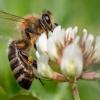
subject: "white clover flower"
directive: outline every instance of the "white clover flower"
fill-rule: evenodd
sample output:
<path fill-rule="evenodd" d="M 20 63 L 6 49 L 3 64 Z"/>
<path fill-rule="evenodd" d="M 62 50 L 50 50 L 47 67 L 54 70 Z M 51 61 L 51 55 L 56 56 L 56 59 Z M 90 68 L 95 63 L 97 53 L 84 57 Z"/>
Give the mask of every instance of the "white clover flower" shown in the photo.
<path fill-rule="evenodd" d="M 83 35 L 81 36 L 77 35 L 78 29 L 77 25 L 75 28 L 70 27 L 66 29 L 62 29 L 61 26 L 57 26 L 53 31 L 54 32 L 49 32 L 48 39 L 45 33 L 41 34 L 41 35 L 38 39 L 36 44 L 37 48 L 36 54 L 38 61 L 38 69 L 37 69 L 41 76 L 42 75 L 43 77 L 47 77 L 51 78 L 54 71 L 53 70 L 50 66 L 52 61 L 53 65 L 55 62 L 60 68 L 60 70 L 65 77 L 70 79 L 73 78 L 73 79 L 76 78 L 76 79 L 81 76 L 82 71 L 83 73 L 84 66 L 88 66 L 94 63 L 99 61 L 100 63 L 100 36 L 96 38 L 92 35 L 93 34 L 88 33 L 86 29 L 83 30 Z M 49 62 L 50 60 L 50 64 Z"/>
<path fill-rule="evenodd" d="M 95 38 L 90 32 L 89 34 L 85 28 L 83 31 L 83 34 L 80 38 L 80 43 L 79 44 L 82 50 L 84 61 L 84 66 L 88 66 L 92 64 L 94 59 L 93 57 L 94 53 L 94 48 Z"/>
<path fill-rule="evenodd" d="M 54 32 L 49 32 L 49 35 L 48 40 L 44 32 L 39 38 L 37 42 L 37 50 L 36 55 L 38 59 L 38 70 L 39 74 L 41 71 L 41 75 L 44 76 L 46 75 L 46 71 L 45 73 L 46 70 L 48 74 L 49 72 L 47 71 L 51 70 L 50 67 L 47 62 L 47 61 L 44 60 L 48 59 L 44 57 L 46 56 L 42 56 L 47 54 L 45 53 L 46 51 L 49 58 L 51 60 L 55 62 L 59 62 L 60 65 L 60 62 L 64 62 L 64 60 L 65 56 L 61 54 L 64 54 L 64 51 L 67 45 L 66 46 L 65 40 L 65 38 L 67 42 L 68 41 L 72 40 L 76 43 L 78 43 L 79 39 L 78 35 L 76 39 L 75 36 L 76 38 L 76 34 L 78 30 L 78 28 L 77 27 L 71 28 L 71 27 L 65 30 L 60 28 L 62 27 L 61 26 L 57 26 L 53 31 Z M 76 58 L 74 57 L 78 55 L 74 55 L 72 56 L 71 54 L 72 58 Z M 74 73 L 75 72 L 76 74 L 75 70 L 74 72 L 71 71 L 70 73 Z M 67 61 L 69 62 L 69 60 L 67 57 Z M 73 48 L 70 48 L 70 46 L 67 47 L 71 49 Z M 67 49 L 69 50 L 67 51 L 73 51 L 71 50 Z M 76 63 L 78 63 L 78 62 L 76 59 L 75 61 L 77 61 Z M 64 63 L 61 64 L 61 65 L 62 66 Z M 50 72 L 51 73 L 53 71 L 50 71 Z M 64 56 L 63 57 L 63 58 L 60 57 Z M 80 61 L 82 59 L 78 60 Z M 76 70 L 78 68 L 74 69 Z M 79 74 L 81 73 L 80 71 Z M 68 57 L 70 57 L 69 55 Z M 81 64 L 80 66 L 82 66 Z M 67 72 L 69 73 L 69 71 Z M 75 77 L 77 77 L 76 75 Z M 47 43 L 44 43 L 45 42 Z M 76 50 L 77 52 L 77 49 Z M 62 68 L 61 69 L 62 71 Z M 49 75 L 50 77 L 50 74 Z"/>
<path fill-rule="evenodd" d="M 100 62 L 100 36 L 97 36 L 96 39 L 95 48 L 95 52 L 94 57 L 96 60 L 96 62 Z"/>
<path fill-rule="evenodd" d="M 80 76 L 82 72 L 83 66 L 83 59 L 81 50 L 77 44 L 73 43 L 71 44 L 65 48 L 63 54 L 61 62 L 61 69 L 62 73 L 66 76 L 64 77 L 71 78 L 69 77 L 75 78 L 76 76 L 76 78 Z"/>
<path fill-rule="evenodd" d="M 82 39 L 82 43 L 84 43 L 87 38 L 88 34 L 86 29 L 83 29 L 83 34 Z"/>
<path fill-rule="evenodd" d="M 91 34 L 90 33 L 87 37 L 87 39 L 85 41 L 85 51 L 83 52 L 90 53 L 93 49 L 94 36 Z"/>
<path fill-rule="evenodd" d="M 68 43 L 75 39 L 76 34 L 78 31 L 78 27 L 76 25 L 74 28 L 70 27 L 65 30 L 65 39 Z"/>
<path fill-rule="evenodd" d="M 66 29 L 62 29 L 61 26 L 57 26 L 53 31 L 48 33 L 48 39 L 45 33 L 41 34 L 41 35 L 38 39 L 36 44 L 37 48 L 36 54 L 37 60 L 37 70 L 39 75 L 43 77 L 48 78 L 55 80 L 62 81 L 66 81 L 70 83 L 73 89 L 74 86 L 73 93 L 75 93 L 75 86 L 76 82 L 80 79 L 95 79 L 99 77 L 100 79 L 100 71 L 99 73 L 93 72 L 86 72 L 90 65 L 100 62 L 100 36 L 94 37 L 90 32 L 89 34 L 85 28 L 83 31 L 83 35 L 79 36 L 78 34 L 77 36 L 78 31 L 78 27 L 73 27 L 75 28 L 70 27 Z M 58 72 L 53 70 L 53 68 L 58 66 L 59 70 Z M 53 67 L 51 67 L 52 65 Z M 86 68 L 87 66 L 88 68 Z M 54 66 L 55 65 L 57 66 Z M 84 70 L 85 68 L 85 71 Z"/>
<path fill-rule="evenodd" d="M 44 77 L 47 78 L 52 78 L 53 72 L 53 71 L 48 64 L 48 56 L 46 55 L 41 55 L 37 61 L 37 70 L 39 75 Z"/>
<path fill-rule="evenodd" d="M 53 34 L 53 38 L 57 46 L 64 46 L 64 37 L 65 33 L 64 35 L 64 31 L 65 30 L 61 29 L 61 26 L 57 26 L 54 30 L 52 36 Z"/>
<path fill-rule="evenodd" d="M 85 48 L 84 46 L 85 50 L 84 52 L 88 52 L 87 53 L 92 51 L 93 47 L 93 43 L 95 38 L 94 37 L 91 33 L 88 34 L 86 29 L 83 30 L 83 34 L 82 38 L 81 43 L 84 44 Z"/>
<path fill-rule="evenodd" d="M 52 36 L 50 37 L 49 38 L 47 42 L 47 48 L 48 54 L 51 60 L 55 60 L 59 58 L 59 55 L 58 54 L 56 45 Z"/>
<path fill-rule="evenodd" d="M 39 53 L 46 53 L 47 51 L 47 37 L 45 33 L 41 34 L 41 35 L 38 39 L 36 43 L 37 48 Z"/>

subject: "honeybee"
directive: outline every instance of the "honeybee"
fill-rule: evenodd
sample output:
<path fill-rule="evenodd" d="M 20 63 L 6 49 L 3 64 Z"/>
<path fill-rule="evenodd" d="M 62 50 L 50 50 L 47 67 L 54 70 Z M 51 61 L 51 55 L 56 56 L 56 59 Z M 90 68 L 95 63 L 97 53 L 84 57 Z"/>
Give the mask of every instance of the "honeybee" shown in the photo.
<path fill-rule="evenodd" d="M 37 64 L 36 60 L 31 60 L 29 56 L 29 54 L 32 48 L 35 47 L 35 43 L 39 36 L 44 32 L 46 32 L 47 36 L 48 34 L 49 33 L 47 32 L 52 31 L 56 24 L 54 23 L 52 15 L 50 11 L 47 11 L 43 12 L 41 16 L 33 15 L 28 16 L 24 17 L 21 17 L 14 15 L 8 13 L 3 11 L 0 11 L 0 18 L 1 18 L 14 21 L 17 22 L 18 22 L 18 26 L 21 34 L 21 38 L 17 40 L 14 40 L 9 43 L 8 50 L 8 57 L 11 68 L 16 80 L 21 87 L 25 89 L 29 89 L 32 83 L 33 79 L 39 77 L 35 75 L 35 71 L 36 71 Z"/>

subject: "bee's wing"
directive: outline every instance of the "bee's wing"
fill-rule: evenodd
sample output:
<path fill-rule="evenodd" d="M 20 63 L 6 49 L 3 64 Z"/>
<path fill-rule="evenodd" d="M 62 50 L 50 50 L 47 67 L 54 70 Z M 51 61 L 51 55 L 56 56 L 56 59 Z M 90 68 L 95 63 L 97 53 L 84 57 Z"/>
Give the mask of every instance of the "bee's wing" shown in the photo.
<path fill-rule="evenodd" d="M 0 18 L 2 18 L 8 20 L 15 21 L 16 22 L 20 20 L 21 19 L 25 19 L 23 18 L 12 14 L 2 11 L 0 11 Z"/>
<path fill-rule="evenodd" d="M 18 32 L 16 28 L 17 22 L 20 22 L 18 21 L 25 19 L 23 18 L 12 14 L 2 11 L 0 11 L 0 39 L 6 40 L 5 39 L 5 38 L 8 39 L 6 38 L 10 39 L 8 37 L 12 36 L 16 36 L 14 37 L 18 36 Z"/>

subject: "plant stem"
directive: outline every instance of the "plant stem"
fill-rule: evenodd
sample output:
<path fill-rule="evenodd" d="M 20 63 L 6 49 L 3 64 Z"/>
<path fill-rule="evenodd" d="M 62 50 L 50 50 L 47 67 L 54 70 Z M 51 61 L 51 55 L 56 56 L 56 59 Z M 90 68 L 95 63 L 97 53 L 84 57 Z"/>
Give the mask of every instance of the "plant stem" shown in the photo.
<path fill-rule="evenodd" d="M 77 87 L 76 83 L 74 83 L 70 86 L 72 87 L 72 92 L 74 99 L 75 100 L 80 100 L 79 92 Z"/>

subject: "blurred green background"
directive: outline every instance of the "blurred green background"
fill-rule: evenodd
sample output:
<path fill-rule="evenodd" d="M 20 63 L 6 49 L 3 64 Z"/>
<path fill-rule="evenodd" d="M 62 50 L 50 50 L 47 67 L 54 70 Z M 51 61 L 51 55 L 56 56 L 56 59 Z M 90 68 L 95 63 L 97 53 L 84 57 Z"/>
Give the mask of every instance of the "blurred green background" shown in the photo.
<path fill-rule="evenodd" d="M 81 30 L 84 28 L 88 29 L 88 31 L 94 34 L 100 34 L 100 0 L 0 0 L 0 10 L 3 10 L 9 13 L 11 13 L 20 16 L 24 16 L 26 15 L 35 13 L 40 14 L 44 10 L 49 10 L 52 12 L 56 22 L 62 26 L 63 27 L 75 26 L 77 25 Z M 16 37 L 18 33 L 16 32 L 14 33 L 15 28 L 13 22 L 9 22 L 0 20 L 0 100 L 25 100 L 37 100 L 33 97 L 38 97 L 39 100 L 73 100 L 72 96 L 71 91 L 67 83 L 59 83 L 52 81 L 43 81 L 45 84 L 43 87 L 40 82 L 38 80 L 34 80 L 31 88 L 27 91 L 20 89 L 20 88 L 16 83 L 16 82 L 12 74 L 9 64 L 7 56 L 7 51 L 8 39 L 11 37 Z M 82 100 L 100 100 L 100 84 L 99 82 L 89 81 L 82 81 L 81 79 L 78 86 L 81 99 Z"/>

